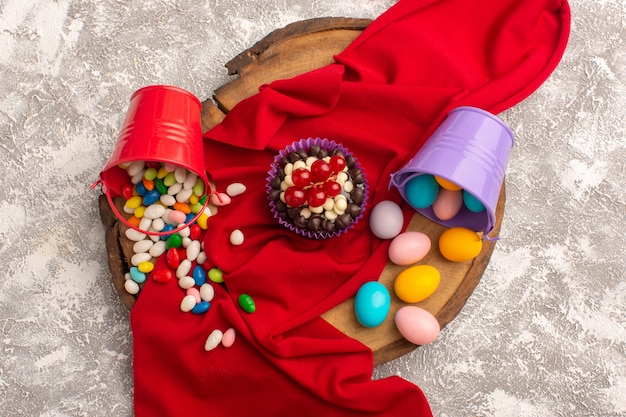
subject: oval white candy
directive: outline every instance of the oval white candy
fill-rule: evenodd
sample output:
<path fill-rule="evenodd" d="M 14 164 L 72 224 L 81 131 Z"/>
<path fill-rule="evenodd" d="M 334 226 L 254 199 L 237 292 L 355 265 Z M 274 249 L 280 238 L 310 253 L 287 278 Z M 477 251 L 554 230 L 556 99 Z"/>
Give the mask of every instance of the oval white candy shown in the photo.
<path fill-rule="evenodd" d="M 241 245 L 244 241 L 244 236 L 240 229 L 236 229 L 231 233 L 230 238 L 230 242 L 231 244 L 236 246 Z"/>
<path fill-rule="evenodd" d="M 138 293 L 140 289 L 139 285 L 134 280 L 130 279 L 126 280 L 124 286 L 126 291 L 130 294 L 134 295 Z"/>
<path fill-rule="evenodd" d="M 167 242 L 163 240 L 159 240 L 152 245 L 148 252 L 152 257 L 156 258 L 166 252 L 167 248 Z"/>
<path fill-rule="evenodd" d="M 125 236 L 130 240 L 135 242 L 143 240 L 147 236 L 146 234 L 132 228 L 128 228 L 125 232 Z"/>
<path fill-rule="evenodd" d="M 209 335 L 205 343 L 204 347 L 205 351 L 210 351 L 216 348 L 221 342 L 223 337 L 223 334 L 221 330 L 216 329 Z"/>
<path fill-rule="evenodd" d="M 184 183 L 185 180 L 187 176 L 187 171 L 185 168 L 181 167 L 177 167 L 175 171 L 174 170 L 174 175 L 177 183 Z"/>
<path fill-rule="evenodd" d="M 133 266 L 137 266 L 141 263 L 150 261 L 153 257 L 148 253 L 143 252 L 145 253 L 138 253 L 134 254 L 131 258 L 131 263 Z"/>
<path fill-rule="evenodd" d="M 191 243 L 193 241 L 188 237 L 184 237 L 182 240 L 181 246 L 186 249 Z"/>
<path fill-rule="evenodd" d="M 152 219 L 156 219 L 162 217 L 165 213 L 166 209 L 163 205 L 159 204 L 153 204 L 145 208 L 144 214 L 144 218 Z"/>
<path fill-rule="evenodd" d="M 193 189 L 184 189 L 182 190 L 176 194 L 176 201 L 179 202 L 184 203 L 188 201 L 193 193 Z"/>
<path fill-rule="evenodd" d="M 201 265 L 202 265 L 206 262 L 207 258 L 206 253 L 203 251 L 201 251 L 196 259 L 196 262 Z"/>
<path fill-rule="evenodd" d="M 185 290 L 186 290 L 195 286 L 195 280 L 190 276 L 186 276 L 178 280 L 179 287 Z"/>
<path fill-rule="evenodd" d="M 189 237 L 190 235 L 190 228 L 188 227 L 186 227 L 178 231 L 178 234 L 183 238 Z M 184 226 L 185 223 L 181 223 L 177 225 L 176 228 Z"/>
<path fill-rule="evenodd" d="M 152 221 L 152 219 L 144 217 L 140 220 L 138 227 L 143 230 L 148 231 L 151 229 Z"/>
<path fill-rule="evenodd" d="M 150 249 L 154 244 L 151 240 L 145 239 L 144 240 L 136 242 L 133 246 L 133 252 L 136 253 L 144 253 L 149 251 Z"/>
<path fill-rule="evenodd" d="M 189 312 L 194 308 L 196 304 L 196 300 L 194 296 L 192 295 L 186 295 L 181 302 L 180 309 L 184 312 Z"/>
<path fill-rule="evenodd" d="M 208 283 L 204 283 L 200 288 L 200 296 L 202 300 L 209 302 L 214 298 L 214 289 L 212 285 Z"/>
<path fill-rule="evenodd" d="M 183 187 L 181 183 L 175 183 L 169 187 L 168 188 L 167 194 L 174 196 L 178 194 L 182 189 L 182 187 Z"/>
<path fill-rule="evenodd" d="M 160 202 L 165 206 L 173 206 L 176 202 L 174 195 L 166 194 L 162 194 L 160 197 Z"/>
<path fill-rule="evenodd" d="M 226 188 L 226 192 L 229 196 L 234 197 L 242 194 L 246 191 L 246 187 L 244 184 L 240 183 L 232 183 Z"/>
<path fill-rule="evenodd" d="M 135 161 L 131 163 L 130 164 L 127 168 L 127 173 L 131 178 L 141 172 L 142 173 L 145 166 L 145 161 Z"/>
<path fill-rule="evenodd" d="M 189 273 L 191 269 L 192 263 L 190 260 L 186 259 L 182 261 L 181 261 L 179 265 L 176 270 L 176 277 L 180 279 L 184 278 Z"/>
<path fill-rule="evenodd" d="M 160 217 L 155 219 L 152 222 L 152 229 L 158 232 L 162 231 L 165 225 L 165 223 Z"/>
<path fill-rule="evenodd" d="M 186 251 L 187 259 L 191 261 L 192 261 L 196 260 L 201 250 L 201 246 L 199 241 L 195 240 L 194 240 L 187 246 Z"/>
<path fill-rule="evenodd" d="M 196 183 L 198 178 L 197 175 L 192 172 L 188 171 L 186 175 L 186 177 L 183 183 L 183 189 L 192 189 Z"/>

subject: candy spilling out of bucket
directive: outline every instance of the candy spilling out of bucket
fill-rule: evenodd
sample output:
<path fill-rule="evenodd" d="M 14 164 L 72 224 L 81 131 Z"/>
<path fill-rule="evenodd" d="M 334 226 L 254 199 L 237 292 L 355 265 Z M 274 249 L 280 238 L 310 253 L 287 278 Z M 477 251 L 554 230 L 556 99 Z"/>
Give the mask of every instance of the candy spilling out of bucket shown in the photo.
<path fill-rule="evenodd" d="M 129 227 L 150 235 L 160 235 L 175 233 L 197 220 L 207 206 L 209 198 L 202 198 L 202 206 L 175 229 L 164 231 L 143 229 L 130 222 L 118 211 L 113 202 L 113 197 L 124 196 L 128 200 L 128 190 L 129 182 L 134 187 L 133 194 L 145 198 L 136 188 L 141 188 L 148 170 L 153 170 L 163 175 L 159 184 L 163 185 L 166 175 L 177 176 L 179 187 L 192 190 L 189 195 L 197 194 L 200 187 L 205 193 L 211 190 L 205 166 L 201 126 L 201 104 L 198 98 L 189 92 L 177 87 L 162 85 L 155 85 L 141 88 L 131 96 L 129 108 L 110 158 L 100 174 L 101 182 L 112 209 L 119 219 Z M 157 194 L 151 190 L 143 190 L 158 200 L 163 195 L 169 195 L 181 200 L 177 193 L 162 188 Z"/>
<path fill-rule="evenodd" d="M 397 188 L 404 200 L 420 213 L 431 220 L 448 227 L 464 227 L 488 235 L 495 226 L 495 211 L 503 182 L 509 154 L 514 142 L 513 134 L 508 126 L 500 119 L 488 112 L 481 109 L 464 106 L 452 110 L 419 151 L 408 163 L 391 177 L 391 184 Z"/>

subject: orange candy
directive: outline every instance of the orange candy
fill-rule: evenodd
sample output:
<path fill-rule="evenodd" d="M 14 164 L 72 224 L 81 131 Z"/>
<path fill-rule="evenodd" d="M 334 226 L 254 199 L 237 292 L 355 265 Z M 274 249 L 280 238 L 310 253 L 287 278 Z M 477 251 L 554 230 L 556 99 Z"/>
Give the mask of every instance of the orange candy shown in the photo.
<path fill-rule="evenodd" d="M 191 209 L 189 205 L 185 203 L 182 203 L 178 202 L 173 205 L 174 210 L 177 210 L 187 214 L 191 213 Z"/>

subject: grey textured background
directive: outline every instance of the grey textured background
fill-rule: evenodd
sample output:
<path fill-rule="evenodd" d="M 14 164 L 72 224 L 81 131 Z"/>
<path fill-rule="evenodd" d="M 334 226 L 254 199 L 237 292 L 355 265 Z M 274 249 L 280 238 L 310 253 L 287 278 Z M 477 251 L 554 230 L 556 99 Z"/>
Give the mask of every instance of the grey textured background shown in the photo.
<path fill-rule="evenodd" d="M 132 344 L 127 314 L 112 288 L 106 263 L 103 231 L 96 206 L 97 191 L 88 189 L 107 160 L 132 93 L 144 85 L 164 83 L 186 88 L 203 100 L 229 79 L 222 64 L 273 30 L 295 21 L 321 16 L 376 17 L 395 2 L 391 0 L 287 0 L 224 1 L 158 0 L 138 1 L 0 0 L 0 416 L 132 416 Z M 625 1 L 621 0 L 572 0 L 573 27 L 569 48 L 554 75 L 530 98 L 500 116 L 514 129 L 518 141 L 511 155 L 507 178 L 508 198 L 502 234 L 486 273 L 461 314 L 444 330 L 436 342 L 375 370 L 375 378 L 397 373 L 423 388 L 436 416 L 626 416 L 626 255 L 626 143 L 624 127 L 626 91 Z"/>

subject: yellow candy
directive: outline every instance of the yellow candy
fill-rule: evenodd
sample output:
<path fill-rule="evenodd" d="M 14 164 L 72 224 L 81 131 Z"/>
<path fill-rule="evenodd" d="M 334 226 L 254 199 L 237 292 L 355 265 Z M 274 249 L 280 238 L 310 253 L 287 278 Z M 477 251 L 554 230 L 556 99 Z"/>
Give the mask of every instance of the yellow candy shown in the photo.
<path fill-rule="evenodd" d="M 197 204 L 199 201 L 199 196 L 192 194 L 189 198 L 189 204 L 192 205 Z"/>
<path fill-rule="evenodd" d="M 206 230 L 207 228 L 207 224 L 209 216 L 208 216 L 205 212 L 198 217 L 197 222 L 198 226 L 203 230 Z"/>
<path fill-rule="evenodd" d="M 137 267 L 139 270 L 140 271 L 144 273 L 148 273 L 152 271 L 154 269 L 154 265 L 152 262 L 148 261 L 144 262 L 139 263 Z"/>
<path fill-rule="evenodd" d="M 406 269 L 397 276 L 394 282 L 394 291 L 401 300 L 408 303 L 415 303 L 423 301 L 432 295 L 436 290 L 440 282 L 440 274 L 437 268 L 429 265 L 417 265 Z"/>
<path fill-rule="evenodd" d="M 439 249 L 442 255 L 447 259 L 454 262 L 463 262 L 476 258 L 482 249 L 482 239 L 476 232 L 466 228 L 460 227 L 453 227 L 443 232 L 439 239 Z"/>
<path fill-rule="evenodd" d="M 453 191 L 457 191 L 462 189 L 463 188 L 454 183 L 444 178 L 438 176 L 434 176 L 434 177 L 436 181 L 442 188 Z"/>
<path fill-rule="evenodd" d="M 144 214 L 146 207 L 142 205 L 138 207 L 136 207 L 134 212 L 134 216 L 138 218 L 142 218 L 144 215 Z"/>
<path fill-rule="evenodd" d="M 134 196 L 132 197 L 126 201 L 125 205 L 130 209 L 135 209 L 143 204 L 143 200 L 141 196 Z"/>
<path fill-rule="evenodd" d="M 161 179 L 165 178 L 165 177 L 169 172 L 166 168 L 162 166 L 157 172 L 157 178 Z"/>

